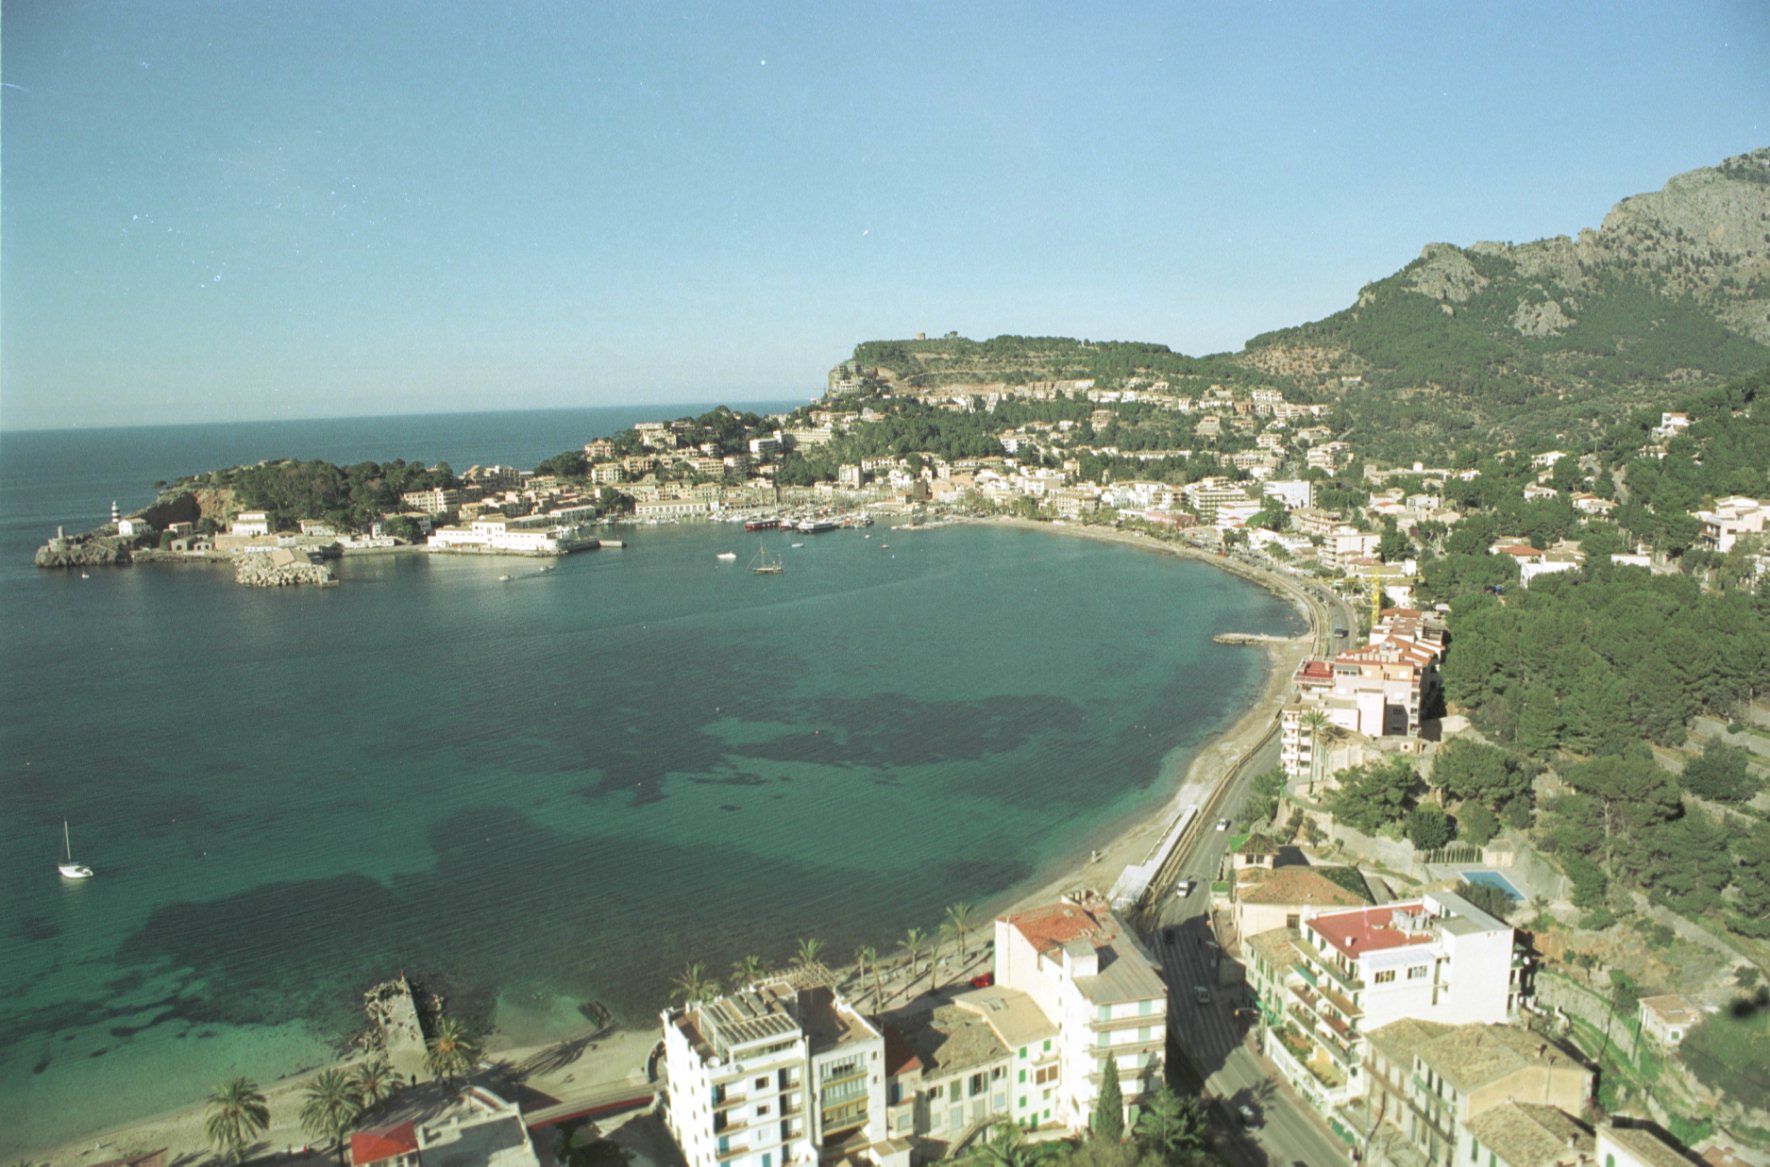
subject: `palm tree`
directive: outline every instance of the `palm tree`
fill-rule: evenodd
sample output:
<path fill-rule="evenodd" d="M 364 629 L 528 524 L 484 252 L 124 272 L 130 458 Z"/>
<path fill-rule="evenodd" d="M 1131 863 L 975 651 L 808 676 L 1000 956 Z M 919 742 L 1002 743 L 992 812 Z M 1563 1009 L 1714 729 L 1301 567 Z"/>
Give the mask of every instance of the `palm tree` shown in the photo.
<path fill-rule="evenodd" d="M 798 946 L 795 961 L 798 968 L 803 972 L 810 973 L 818 969 L 820 965 L 819 957 L 823 946 L 820 940 L 813 938 L 801 938 L 798 942 Z"/>
<path fill-rule="evenodd" d="M 685 967 L 684 971 L 675 980 L 676 989 L 675 994 L 686 1006 L 693 1006 L 710 999 L 719 994 L 719 986 L 716 980 L 707 977 L 703 963 L 695 962 Z"/>
<path fill-rule="evenodd" d="M 378 1058 L 364 1062 L 357 1067 L 354 1079 L 354 1085 L 364 1110 L 376 1108 L 391 1096 L 397 1083 L 387 1062 Z"/>
<path fill-rule="evenodd" d="M 920 928 L 910 928 L 904 939 L 898 942 L 898 947 L 907 954 L 909 966 L 909 976 L 906 985 L 906 993 L 912 989 L 916 976 L 917 963 L 922 953 L 927 938 Z"/>
<path fill-rule="evenodd" d="M 1208 1149 L 1208 1131 L 1206 1109 L 1196 1097 L 1180 1097 L 1164 1086 L 1158 1088 L 1145 1099 L 1135 1125 L 1135 1136 L 1142 1145 L 1157 1152 L 1164 1162 L 1171 1164 L 1185 1163 Z"/>
<path fill-rule="evenodd" d="M 303 1129 L 316 1140 L 335 1140 L 340 1163 L 342 1167 L 345 1147 L 344 1137 L 352 1128 L 363 1107 L 354 1082 L 341 1070 L 334 1068 L 322 1071 L 306 1086 L 300 1116 Z"/>
<path fill-rule="evenodd" d="M 1313 798 L 1319 774 L 1325 732 L 1330 723 L 1324 712 L 1319 709 L 1311 709 L 1301 717 L 1301 725 L 1309 732 L 1311 744 L 1311 763 L 1309 785 L 1309 794 Z"/>
<path fill-rule="evenodd" d="M 864 979 L 870 968 L 874 986 L 873 1008 L 876 1012 L 882 1008 L 882 992 L 878 954 L 875 947 L 868 945 L 858 949 L 856 953 L 856 962 Z"/>
<path fill-rule="evenodd" d="M 205 1126 L 209 1144 L 236 1161 L 242 1159 L 247 1148 L 269 1125 L 269 1110 L 265 1097 L 254 1081 L 244 1077 L 237 1077 L 214 1088 L 208 1099 L 209 1114 Z"/>
<path fill-rule="evenodd" d="M 1052 1158 L 1058 1147 L 1055 1143 L 1028 1143 L 1021 1128 L 1015 1122 L 1003 1121 L 992 1127 L 986 1139 L 980 1143 L 965 1157 L 965 1161 L 978 1167 L 1034 1167 Z"/>
<path fill-rule="evenodd" d="M 752 985 L 761 980 L 767 971 L 760 958 L 754 955 L 748 955 L 733 964 L 731 971 L 731 978 L 734 988 Z"/>
<path fill-rule="evenodd" d="M 427 1061 L 431 1072 L 449 1082 L 466 1077 L 480 1056 L 480 1042 L 453 1018 L 444 1017 L 437 1022 L 429 1047 Z"/>
<path fill-rule="evenodd" d="M 948 906 L 946 910 L 946 920 L 956 933 L 958 941 L 960 967 L 962 971 L 965 962 L 967 933 L 971 920 L 971 906 L 965 902 L 958 902 Z"/>
<path fill-rule="evenodd" d="M 933 941 L 930 963 L 930 990 L 937 989 L 936 979 L 941 950 L 950 942 L 956 946 L 956 931 L 950 922 L 944 922 L 937 928 Z"/>

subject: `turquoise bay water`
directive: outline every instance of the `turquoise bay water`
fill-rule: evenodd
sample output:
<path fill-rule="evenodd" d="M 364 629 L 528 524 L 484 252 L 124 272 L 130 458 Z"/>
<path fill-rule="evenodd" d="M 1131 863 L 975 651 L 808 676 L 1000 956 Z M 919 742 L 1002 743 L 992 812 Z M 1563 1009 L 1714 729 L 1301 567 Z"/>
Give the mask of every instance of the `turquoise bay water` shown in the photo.
<path fill-rule="evenodd" d="M 266 1079 L 321 1061 L 367 983 L 404 969 L 441 978 L 461 1006 L 489 1014 L 508 1038 L 533 1040 L 589 999 L 646 1025 L 687 961 L 722 969 L 747 952 L 781 962 L 801 936 L 818 936 L 837 957 L 936 923 L 948 902 L 997 903 L 1165 797 L 1175 769 L 1259 689 L 1260 656 L 1210 642 L 1217 630 L 1285 630 L 1296 618 L 1269 594 L 1201 564 L 1041 533 L 982 528 L 755 536 L 727 526 L 628 529 L 629 550 L 579 554 L 542 573 L 535 561 L 408 556 L 345 561 L 338 589 L 252 592 L 213 568 L 149 567 L 94 572 L 91 580 L 29 568 L 29 550 L 55 521 L 89 526 L 95 497 L 190 469 L 280 452 L 345 459 L 398 456 L 526 463 L 660 410 L 569 419 L 534 413 L 432 420 L 424 437 L 376 445 L 370 423 L 270 435 L 300 448 L 246 446 L 236 427 L 0 437 L 0 885 L 0 1154 L 189 1102 L 232 1072 Z M 69 887 L 54 875 L 63 817 L 98 879 Z M 759 544 L 786 562 L 785 575 L 758 578 L 744 568 Z M 475 451 L 489 431 L 505 435 L 505 450 Z"/>

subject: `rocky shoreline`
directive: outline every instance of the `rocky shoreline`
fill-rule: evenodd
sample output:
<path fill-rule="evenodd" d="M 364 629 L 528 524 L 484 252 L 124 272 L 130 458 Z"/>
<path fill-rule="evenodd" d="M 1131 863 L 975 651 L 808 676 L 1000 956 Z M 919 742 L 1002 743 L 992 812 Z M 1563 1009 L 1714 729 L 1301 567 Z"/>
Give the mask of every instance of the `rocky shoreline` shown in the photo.
<path fill-rule="evenodd" d="M 314 562 L 285 550 L 273 552 L 238 556 L 235 570 L 235 582 L 245 586 L 267 588 L 308 585 L 317 586 L 334 586 L 339 582 L 328 564 Z"/>

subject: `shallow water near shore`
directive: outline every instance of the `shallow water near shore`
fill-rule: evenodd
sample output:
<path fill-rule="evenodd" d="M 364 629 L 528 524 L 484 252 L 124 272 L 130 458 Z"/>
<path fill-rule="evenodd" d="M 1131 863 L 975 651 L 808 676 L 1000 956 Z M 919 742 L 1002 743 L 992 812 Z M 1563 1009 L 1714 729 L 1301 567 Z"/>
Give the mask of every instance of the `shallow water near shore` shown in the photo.
<path fill-rule="evenodd" d="M 178 566 L 35 574 L 27 557 L 55 503 L 21 485 L 31 435 L 7 435 L 0 704 L 0 1153 L 10 1153 L 192 1101 L 233 1072 L 268 1079 L 321 1061 L 369 981 L 403 970 L 440 977 L 463 1008 L 502 1013 L 522 1041 L 596 1000 L 626 1023 L 648 1025 L 684 963 L 703 960 L 715 974 L 746 953 L 784 962 L 800 936 L 818 936 L 834 960 L 937 922 L 949 902 L 998 903 L 1169 794 L 1162 780 L 1259 692 L 1262 655 L 1210 642 L 1216 631 L 1296 631 L 1299 618 L 1266 591 L 1206 566 L 1134 549 L 989 527 L 754 536 L 727 525 L 624 529 L 629 550 L 579 554 L 542 573 L 539 561 L 406 556 L 346 560 L 338 589 L 264 592 L 235 587 L 226 572 Z M 520 452 L 473 455 L 471 420 L 448 447 L 288 451 L 303 456 L 535 460 L 593 435 L 539 431 Z M 54 876 L 63 817 L 97 879 L 70 887 Z M 760 544 L 787 565 L 781 577 L 756 577 L 743 567 Z"/>

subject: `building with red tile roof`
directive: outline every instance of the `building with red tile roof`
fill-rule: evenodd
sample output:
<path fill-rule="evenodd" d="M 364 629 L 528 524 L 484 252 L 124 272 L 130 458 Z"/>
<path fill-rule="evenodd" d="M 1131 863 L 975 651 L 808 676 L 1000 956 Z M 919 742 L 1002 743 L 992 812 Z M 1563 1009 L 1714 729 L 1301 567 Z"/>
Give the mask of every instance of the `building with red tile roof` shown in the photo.
<path fill-rule="evenodd" d="M 415 1124 L 410 1121 L 358 1131 L 352 1134 L 350 1141 L 350 1158 L 352 1167 L 365 1167 L 369 1164 L 384 1164 L 388 1167 L 415 1167 L 418 1162 L 418 1144 Z"/>

